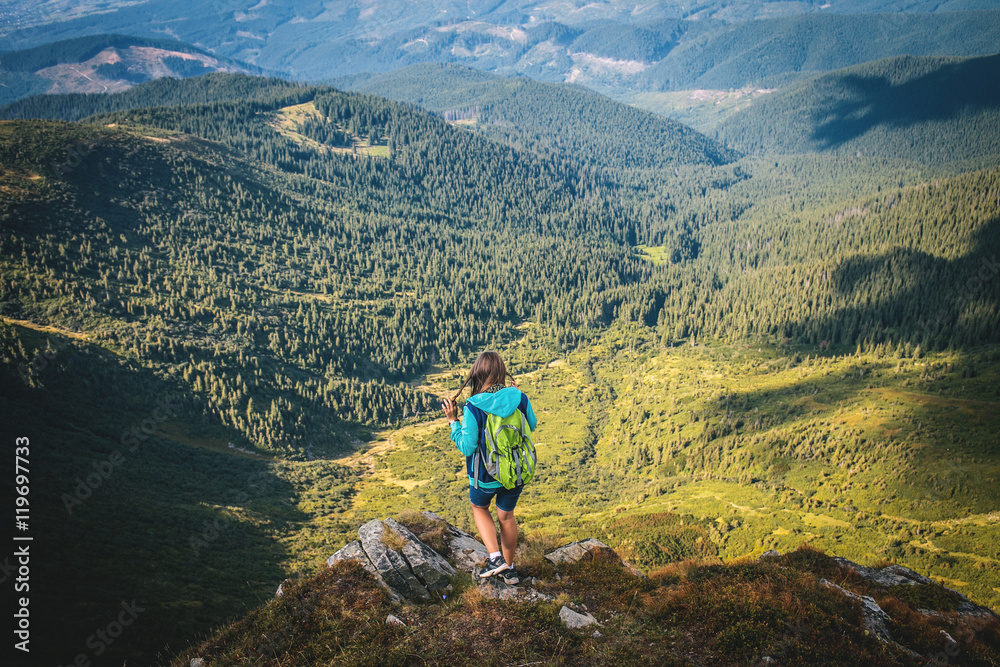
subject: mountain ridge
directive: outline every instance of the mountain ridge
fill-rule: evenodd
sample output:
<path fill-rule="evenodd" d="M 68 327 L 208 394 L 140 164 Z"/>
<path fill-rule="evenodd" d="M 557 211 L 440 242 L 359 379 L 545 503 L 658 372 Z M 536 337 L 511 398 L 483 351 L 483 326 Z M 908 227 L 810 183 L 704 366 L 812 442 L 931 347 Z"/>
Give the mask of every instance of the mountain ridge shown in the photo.
<path fill-rule="evenodd" d="M 8 48 L 35 46 L 55 38 L 69 38 L 96 32 L 124 32 L 159 38 L 162 22 L 170 21 L 169 34 L 225 57 L 234 58 L 301 79 L 313 80 L 365 71 L 383 71 L 421 62 L 455 62 L 505 74 L 525 74 L 541 80 L 578 82 L 607 93 L 630 89 L 739 88 L 749 84 L 788 82 L 803 75 L 903 53 L 919 55 L 981 55 L 995 51 L 1000 23 L 993 5 L 975 2 L 907 4 L 861 0 L 832 6 L 813 3 L 709 3 L 692 10 L 681 3 L 638 8 L 621 2 L 589 3 L 582 7 L 555 4 L 438 2 L 392 8 L 376 4 L 367 13 L 349 6 L 322 12 L 317 6 L 297 9 L 267 5 L 210 12 L 188 2 L 157 0 L 109 12 L 9 30 L 4 38 Z M 740 42 L 738 57 L 730 53 L 734 37 Z M 958 6 L 969 11 L 935 11 Z M 808 33 L 816 44 L 803 40 Z"/>
<path fill-rule="evenodd" d="M 348 88 L 416 104 L 456 120 L 469 123 L 488 137 L 530 150 L 538 144 L 545 150 L 564 154 L 578 162 L 621 170 L 663 168 L 686 164 L 720 165 L 732 162 L 738 157 L 736 153 L 677 122 L 625 105 L 581 87 L 538 82 L 524 77 L 502 78 L 476 70 L 450 65 L 425 64 L 413 66 L 385 74 L 357 75 L 343 81 Z"/>
<path fill-rule="evenodd" d="M 138 83 L 162 77 L 190 77 L 212 72 L 260 73 L 260 69 L 221 57 L 217 58 L 205 50 L 176 40 L 160 38 L 156 39 L 131 37 L 127 35 L 107 34 L 88 36 L 48 43 L 30 49 L 0 53 L 0 104 L 6 104 L 36 94 L 81 93 L 94 92 L 99 93 L 118 92 L 129 89 Z"/>

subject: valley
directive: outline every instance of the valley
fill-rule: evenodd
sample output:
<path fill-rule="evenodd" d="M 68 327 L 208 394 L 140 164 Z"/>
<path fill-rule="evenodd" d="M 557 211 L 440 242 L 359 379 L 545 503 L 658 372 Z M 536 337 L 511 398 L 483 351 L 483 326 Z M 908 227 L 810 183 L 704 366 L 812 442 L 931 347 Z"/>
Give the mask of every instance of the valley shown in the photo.
<path fill-rule="evenodd" d="M 0 403 L 5 438 L 30 437 L 33 449 L 33 612 L 38 636 L 58 637 L 37 650 L 38 659 L 65 665 L 87 650 L 86 637 L 130 600 L 144 611 L 100 664 L 167 664 L 229 624 L 264 615 L 279 583 L 304 587 L 367 521 L 424 509 L 472 532 L 467 479 L 439 407 L 483 348 L 499 350 L 538 414 L 539 472 L 517 507 L 526 554 L 587 537 L 599 538 L 670 590 L 644 603 L 654 611 L 694 584 L 673 579 L 688 571 L 741 573 L 771 548 L 829 575 L 819 550 L 868 566 L 900 564 L 945 583 L 978 604 L 1000 611 L 1000 507 L 998 503 L 1000 408 L 1000 160 L 993 123 L 1000 100 L 969 81 L 993 79 L 996 57 L 969 52 L 915 57 L 864 51 L 861 64 L 815 54 L 840 47 L 817 39 L 802 63 L 774 54 L 761 81 L 748 82 L 736 57 L 701 72 L 672 64 L 719 46 L 731 31 L 752 51 L 762 33 L 786 39 L 789 26 L 853 25 L 854 16 L 763 17 L 752 26 L 725 27 L 716 14 L 623 28 L 607 24 L 489 33 L 497 40 L 563 44 L 606 60 L 646 63 L 626 73 L 647 83 L 621 94 L 644 111 L 578 86 L 514 77 L 439 62 L 333 78 L 338 86 L 228 73 L 151 80 L 117 93 L 28 96 L 0 108 Z M 893 20 L 945 43 L 971 19 L 942 12 Z M 488 21 L 425 38 L 429 50 L 462 42 L 475 57 L 501 57 L 477 36 Z M 732 656 L 766 634 L 704 644 Z M 796 589 L 811 600 L 819 584 L 804 573 Z M 244 15 L 246 28 L 274 9 L 264 4 Z M 929 90 L 954 92 L 943 110 Z M 411 31 L 403 45 L 418 50 L 423 33 Z M 692 101 L 684 85 L 714 92 Z"/>

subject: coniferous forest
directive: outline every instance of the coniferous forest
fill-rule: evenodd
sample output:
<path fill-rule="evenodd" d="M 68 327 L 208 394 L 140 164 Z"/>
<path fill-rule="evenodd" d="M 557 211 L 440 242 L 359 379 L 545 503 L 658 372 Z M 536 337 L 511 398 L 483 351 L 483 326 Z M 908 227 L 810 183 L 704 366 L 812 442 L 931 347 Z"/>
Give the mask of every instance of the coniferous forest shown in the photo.
<path fill-rule="evenodd" d="M 978 94 L 951 120 L 913 108 L 936 77 L 992 74 L 994 58 L 883 61 L 800 81 L 730 117 L 713 136 L 582 89 L 431 65 L 343 82 L 356 90 L 238 74 L 156 79 L 115 94 L 36 95 L 0 108 L 0 393 L 6 439 L 30 439 L 33 611 L 43 659 L 69 665 L 81 652 L 96 664 L 162 664 L 269 597 L 283 579 L 309 576 L 366 521 L 409 510 L 430 510 L 472 531 L 462 460 L 448 439 L 439 400 L 457 388 L 479 350 L 498 349 L 537 408 L 540 473 L 518 509 L 522 531 L 538 544 L 597 536 L 647 572 L 682 561 L 713 563 L 806 544 L 865 563 L 899 563 L 928 574 L 993 610 L 1000 609 L 1000 566 L 997 479 L 1000 474 L 1000 166 L 995 143 L 996 95 Z M 867 104 L 887 114 L 909 107 L 907 144 L 892 123 L 876 118 L 832 149 L 808 131 L 836 106 Z M 97 653 L 88 639 L 126 601 L 142 607 L 134 627 Z M 670 51 L 654 30 L 639 43 L 639 56 Z M 895 75 L 891 91 L 869 83 Z"/>

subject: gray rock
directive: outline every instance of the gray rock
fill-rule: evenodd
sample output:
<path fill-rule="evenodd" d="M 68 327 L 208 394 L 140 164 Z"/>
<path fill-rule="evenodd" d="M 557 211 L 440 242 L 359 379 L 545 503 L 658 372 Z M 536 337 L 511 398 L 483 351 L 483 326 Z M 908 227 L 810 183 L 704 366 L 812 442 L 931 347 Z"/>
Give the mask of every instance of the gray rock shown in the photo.
<path fill-rule="evenodd" d="M 625 561 L 609 546 L 594 538 L 590 538 L 574 542 L 558 548 L 543 557 L 556 565 L 574 563 L 599 557 L 605 558 L 620 565 L 626 572 L 638 578 L 644 578 L 648 576 L 632 564 Z"/>
<path fill-rule="evenodd" d="M 574 611 L 567 606 L 563 606 L 560 610 L 559 615 L 561 620 L 565 627 L 573 629 L 585 627 L 597 623 L 597 620 L 590 613 L 582 614 Z"/>
<path fill-rule="evenodd" d="M 833 559 L 843 567 L 853 570 L 866 580 L 888 587 L 899 585 L 939 585 L 929 578 L 919 574 L 907 567 L 899 565 L 892 565 L 879 569 L 863 566 L 844 558 L 836 557 Z M 946 590 L 956 595 L 959 600 L 956 611 L 960 614 L 967 616 L 995 619 L 1000 618 L 991 610 L 971 602 L 963 593 L 941 586 Z M 930 610 L 917 610 L 926 615 L 933 615 L 937 613 Z"/>
<path fill-rule="evenodd" d="M 615 561 L 620 561 L 617 553 L 604 543 L 594 538 L 588 539 L 570 543 L 545 555 L 546 559 L 555 564 L 575 563 L 584 560 L 589 560 L 600 554 L 612 557 Z"/>
<path fill-rule="evenodd" d="M 631 575 L 637 578 L 644 579 L 648 578 L 648 575 L 642 571 L 637 567 L 629 562 L 622 559 L 621 565 L 624 570 Z"/>
<path fill-rule="evenodd" d="M 291 579 L 284 579 L 279 585 L 276 591 L 275 596 L 276 598 L 279 597 L 283 595 L 283 587 L 284 583 L 288 583 Z"/>
<path fill-rule="evenodd" d="M 386 624 L 393 626 L 406 627 L 406 623 L 396 616 L 391 614 L 389 614 L 386 619 Z"/>
<path fill-rule="evenodd" d="M 479 565 L 487 559 L 489 552 L 483 544 L 461 529 L 449 525 L 449 536 L 447 541 L 450 552 L 456 566 L 463 571 L 475 572 Z"/>
<path fill-rule="evenodd" d="M 762 560 L 768 558 L 776 558 L 781 556 L 780 552 L 774 549 L 770 549 L 761 554 L 760 559 Z"/>
<path fill-rule="evenodd" d="M 387 584 L 379 572 L 373 565 L 364 550 L 359 540 L 354 540 L 330 556 L 327 561 L 328 566 L 331 567 L 337 562 L 347 560 L 355 560 L 367 571 L 372 575 L 381 586 L 387 590 L 393 602 L 399 602 L 403 599 L 401 595 Z"/>
<path fill-rule="evenodd" d="M 512 599 L 516 597 L 520 597 L 529 588 L 525 586 L 507 584 L 501 577 L 497 576 L 484 578 L 476 577 L 476 584 L 481 594 L 486 597 L 504 599 Z"/>
<path fill-rule="evenodd" d="M 888 614 L 880 608 L 874 599 L 868 596 L 859 595 L 845 589 L 825 579 L 819 581 L 824 585 L 837 590 L 846 596 L 861 602 L 863 622 L 867 631 L 874 635 L 881 641 L 885 643 L 892 641 L 891 635 L 886 625 L 886 621 L 890 620 Z"/>
<path fill-rule="evenodd" d="M 346 560 L 356 560 L 367 570 L 375 576 L 377 572 L 366 555 L 359 540 L 354 540 L 346 545 L 329 557 L 327 561 L 328 567 L 332 567 L 335 563 Z"/>
<path fill-rule="evenodd" d="M 934 583 L 930 579 L 917 573 L 910 569 L 900 565 L 892 565 L 878 569 L 857 564 L 845 558 L 833 557 L 840 566 L 853 570 L 865 579 L 887 587 L 898 585 L 913 585 Z"/>
<path fill-rule="evenodd" d="M 595 630 L 592 635 L 595 638 L 599 638 L 603 635 L 597 630 Z"/>
<path fill-rule="evenodd" d="M 521 591 L 515 588 L 505 589 L 499 590 L 496 597 L 501 600 L 514 600 L 526 597 Z"/>
<path fill-rule="evenodd" d="M 197 657 L 190 660 L 189 667 L 206 667 L 204 661 L 201 657 Z"/>
<path fill-rule="evenodd" d="M 449 577 L 454 576 L 457 572 L 442 556 L 422 542 L 405 526 L 388 517 L 383 524 L 394 531 L 407 542 L 402 549 L 402 553 L 409 565 L 412 572 L 421 582 L 428 591 L 444 590 L 449 584 Z"/>
<path fill-rule="evenodd" d="M 924 584 L 932 584 L 932 580 L 906 567 L 899 565 L 891 565 L 880 570 L 876 570 L 875 574 L 872 576 L 872 580 L 887 587 L 903 584 L 911 585 Z"/>
<path fill-rule="evenodd" d="M 407 562 L 403 555 L 387 546 L 383 541 L 386 528 L 382 521 L 375 519 L 365 524 L 359 528 L 358 533 L 362 547 L 368 558 L 387 586 L 403 597 L 409 599 L 419 598 L 429 600 L 432 596 L 411 571 Z"/>

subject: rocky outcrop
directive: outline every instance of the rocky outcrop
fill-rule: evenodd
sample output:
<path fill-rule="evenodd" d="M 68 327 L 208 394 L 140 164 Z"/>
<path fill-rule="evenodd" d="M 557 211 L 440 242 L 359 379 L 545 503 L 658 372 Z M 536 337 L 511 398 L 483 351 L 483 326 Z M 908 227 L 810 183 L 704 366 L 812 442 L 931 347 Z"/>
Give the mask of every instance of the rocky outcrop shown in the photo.
<path fill-rule="evenodd" d="M 874 568 L 860 565 L 845 558 L 836 557 L 832 559 L 842 566 L 855 571 L 865 579 L 886 587 L 901 585 L 933 584 L 932 580 L 901 565 L 892 565 L 882 568 Z"/>
<path fill-rule="evenodd" d="M 395 589 L 389 586 L 382 577 L 380 573 L 372 563 L 362 546 L 361 540 L 354 540 L 328 558 L 327 563 L 331 568 L 336 562 L 344 560 L 354 560 L 360 563 L 364 569 L 368 571 L 376 580 L 381 586 L 387 590 L 393 602 L 400 602 L 404 597 Z"/>
<path fill-rule="evenodd" d="M 431 512 L 425 511 L 423 515 L 432 520 L 440 522 L 443 526 L 446 534 L 445 540 L 447 547 L 448 554 L 454 562 L 456 568 L 469 572 L 474 572 L 480 564 L 486 560 L 488 552 L 485 546 L 465 531 L 448 523 L 439 516 Z"/>
<path fill-rule="evenodd" d="M 414 575 L 418 578 L 429 591 L 443 590 L 450 585 L 449 578 L 456 574 L 456 570 L 449 564 L 445 558 L 419 540 L 407 527 L 388 517 L 384 522 L 385 526 L 392 530 L 405 541 L 401 549 L 402 554 Z"/>
<path fill-rule="evenodd" d="M 476 573 L 488 555 L 486 547 L 466 532 L 450 524 L 434 513 L 422 512 L 433 528 L 433 541 L 442 551 L 434 550 L 409 528 L 393 518 L 369 521 L 358 529 L 358 539 L 349 543 L 328 558 L 327 562 L 330 567 L 341 561 L 352 560 L 361 564 L 389 594 L 394 602 L 437 599 L 452 590 L 450 580 L 459 570 L 471 573 L 479 590 L 485 597 L 528 602 L 551 601 L 551 597 L 536 590 L 531 579 L 515 585 L 507 584 L 499 577 L 479 578 Z M 557 566 L 595 558 L 605 558 L 620 565 L 635 576 L 645 576 L 634 567 L 622 561 L 613 549 L 593 538 L 566 545 L 544 556 Z"/>
<path fill-rule="evenodd" d="M 403 597 L 409 599 L 431 599 L 430 593 L 420 580 L 414 575 L 409 563 L 400 550 L 389 545 L 396 541 L 392 534 L 387 534 L 387 528 L 383 522 L 376 519 L 361 526 L 358 531 L 360 541 L 366 555 L 387 586 L 396 591 Z"/>
<path fill-rule="evenodd" d="M 881 568 L 874 568 L 860 565 L 845 558 L 833 557 L 835 561 L 842 567 L 854 571 L 867 581 L 887 588 L 903 585 L 915 586 L 922 585 L 938 585 L 932 580 L 904 566 L 896 564 Z M 956 600 L 955 612 L 970 617 L 978 617 L 991 620 L 999 618 L 992 610 L 975 604 L 960 592 L 945 588 Z M 927 615 L 933 615 L 941 613 L 933 610 L 920 609 L 919 611 Z"/>
<path fill-rule="evenodd" d="M 594 538 L 587 539 L 571 543 L 557 549 L 543 556 L 555 565 L 574 563 L 599 558 L 603 558 L 620 565 L 628 572 L 634 576 L 644 579 L 646 575 L 632 564 L 625 561 L 609 546 Z"/>
<path fill-rule="evenodd" d="M 892 638 L 886 624 L 890 619 L 889 615 L 881 609 L 874 599 L 869 596 L 859 595 L 845 589 L 825 579 L 821 579 L 820 584 L 837 590 L 844 595 L 860 602 L 864 626 L 867 631 L 883 642 L 891 642 Z"/>

